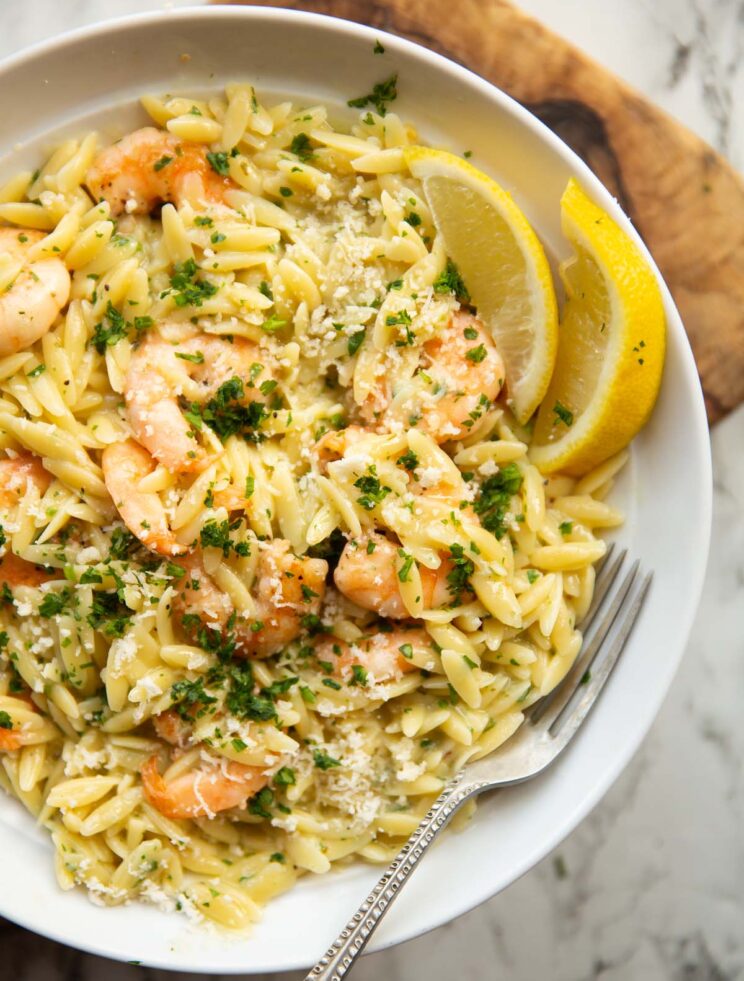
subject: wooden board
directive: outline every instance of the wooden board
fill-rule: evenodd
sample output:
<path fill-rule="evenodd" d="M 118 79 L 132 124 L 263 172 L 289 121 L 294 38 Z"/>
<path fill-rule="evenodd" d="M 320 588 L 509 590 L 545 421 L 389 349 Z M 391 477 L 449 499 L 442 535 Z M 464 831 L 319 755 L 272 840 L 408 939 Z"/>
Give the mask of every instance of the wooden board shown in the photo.
<path fill-rule="evenodd" d="M 504 0 L 420 0 L 250 0 L 256 6 L 280 6 L 334 15 L 363 23 L 410 38 L 467 66 L 515 97 L 560 135 L 590 166 L 620 202 L 651 250 L 676 300 L 692 345 L 705 392 L 709 421 L 716 422 L 744 400 L 744 181 L 710 146 L 576 48 Z"/>

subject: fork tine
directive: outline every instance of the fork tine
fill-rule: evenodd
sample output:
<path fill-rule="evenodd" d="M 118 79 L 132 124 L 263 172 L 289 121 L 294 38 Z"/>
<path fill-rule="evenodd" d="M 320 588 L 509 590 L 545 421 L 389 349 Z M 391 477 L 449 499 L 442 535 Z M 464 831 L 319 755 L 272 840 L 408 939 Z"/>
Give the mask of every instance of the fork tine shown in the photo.
<path fill-rule="evenodd" d="M 634 597 L 624 610 L 622 622 L 609 650 L 590 679 L 575 706 L 572 706 L 575 692 L 571 695 L 548 729 L 551 736 L 556 737 L 561 733 L 563 742 L 568 741 L 581 724 L 602 690 L 618 660 L 625 646 L 640 612 L 653 576 L 650 571 L 644 578 Z M 623 594 L 627 595 L 628 589 Z"/>
<path fill-rule="evenodd" d="M 534 725 L 540 721 L 547 711 L 560 701 L 557 713 L 560 713 L 573 696 L 585 675 L 589 671 L 598 652 L 616 618 L 639 569 L 639 561 L 635 560 L 585 649 L 579 656 L 573 667 L 561 684 L 538 703 L 529 718 Z M 607 590 L 616 577 L 620 567 L 614 568 L 624 557 L 625 551 L 618 558 L 608 573 L 611 577 Z"/>
<path fill-rule="evenodd" d="M 609 545 L 605 553 L 594 565 L 595 572 L 597 577 L 601 574 L 602 570 L 611 558 L 615 548 L 615 543 L 613 542 L 609 544 Z"/>
<path fill-rule="evenodd" d="M 606 554 L 604 565 L 596 574 L 594 593 L 590 607 L 580 623 L 585 634 L 591 626 L 608 592 L 614 583 L 621 568 L 627 556 L 627 549 L 623 549 L 611 564 L 607 560 L 612 551 L 612 545 Z"/>

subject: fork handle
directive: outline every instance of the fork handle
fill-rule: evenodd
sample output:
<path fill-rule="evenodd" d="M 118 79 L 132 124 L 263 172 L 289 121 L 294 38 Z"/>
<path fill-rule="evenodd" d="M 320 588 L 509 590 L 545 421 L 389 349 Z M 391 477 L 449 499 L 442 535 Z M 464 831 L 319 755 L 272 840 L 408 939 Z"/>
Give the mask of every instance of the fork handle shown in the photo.
<path fill-rule="evenodd" d="M 306 977 L 304 981 L 341 981 L 362 952 L 387 911 L 423 855 L 462 804 L 469 798 L 484 788 L 484 784 L 462 782 L 462 774 L 449 782 L 404 846 L 388 867 L 359 908 L 324 955 Z"/>

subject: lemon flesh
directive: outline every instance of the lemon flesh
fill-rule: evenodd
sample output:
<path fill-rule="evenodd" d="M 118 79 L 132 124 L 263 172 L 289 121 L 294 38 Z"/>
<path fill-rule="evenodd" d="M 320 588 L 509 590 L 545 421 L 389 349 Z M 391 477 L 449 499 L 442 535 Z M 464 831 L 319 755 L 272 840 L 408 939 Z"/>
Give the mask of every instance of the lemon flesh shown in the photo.
<path fill-rule="evenodd" d="M 661 294 L 654 273 L 636 245 L 603 210 L 591 201 L 576 181 L 571 179 L 561 199 L 562 229 L 574 248 L 575 256 L 560 268 L 567 297 L 560 326 L 558 352 L 553 376 L 536 421 L 530 457 L 545 474 L 560 471 L 576 475 L 585 473 L 624 448 L 644 425 L 655 403 L 660 386 L 665 350 L 665 318 Z"/>
<path fill-rule="evenodd" d="M 505 365 L 507 392 L 512 410 L 520 422 L 526 422 L 542 401 L 551 378 L 557 347 L 557 305 L 549 266 L 540 242 L 527 220 L 508 193 L 489 177 L 462 159 L 448 152 L 422 147 L 409 147 L 403 152 L 412 175 L 421 180 L 437 231 L 442 237 L 448 257 L 455 263 L 481 319 L 489 328 Z"/>

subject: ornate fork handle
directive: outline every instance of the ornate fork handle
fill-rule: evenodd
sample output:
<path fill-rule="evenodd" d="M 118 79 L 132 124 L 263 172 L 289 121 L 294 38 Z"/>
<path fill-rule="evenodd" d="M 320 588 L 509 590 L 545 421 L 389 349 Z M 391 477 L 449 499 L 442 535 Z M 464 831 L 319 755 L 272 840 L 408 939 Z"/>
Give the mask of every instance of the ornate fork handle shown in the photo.
<path fill-rule="evenodd" d="M 463 784 L 462 772 L 449 782 L 408 841 L 385 871 L 362 904 L 321 959 L 307 976 L 305 981 L 341 981 L 363 950 L 403 885 L 425 852 L 462 804 L 487 786 L 485 782 Z"/>

